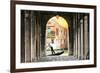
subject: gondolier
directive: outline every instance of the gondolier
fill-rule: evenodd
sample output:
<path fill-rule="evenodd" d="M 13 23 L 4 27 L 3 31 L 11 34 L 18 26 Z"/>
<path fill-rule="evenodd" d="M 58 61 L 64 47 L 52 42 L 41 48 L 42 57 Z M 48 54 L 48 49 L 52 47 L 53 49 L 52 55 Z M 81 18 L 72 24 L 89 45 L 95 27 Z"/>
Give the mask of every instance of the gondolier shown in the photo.
<path fill-rule="evenodd" d="M 54 47 L 54 41 L 52 39 L 50 43 L 49 44 L 50 49 L 51 47 L 51 51 L 52 55 L 55 54 Z"/>

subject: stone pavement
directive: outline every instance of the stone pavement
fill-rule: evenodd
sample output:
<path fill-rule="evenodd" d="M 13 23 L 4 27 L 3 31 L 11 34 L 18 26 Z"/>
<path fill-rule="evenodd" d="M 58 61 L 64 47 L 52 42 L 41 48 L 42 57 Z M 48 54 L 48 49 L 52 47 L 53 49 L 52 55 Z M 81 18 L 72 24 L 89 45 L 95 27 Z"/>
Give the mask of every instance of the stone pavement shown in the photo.
<path fill-rule="evenodd" d="M 69 61 L 74 60 L 78 60 L 76 57 L 72 56 L 45 56 L 47 57 L 41 57 L 38 61 L 38 62 L 42 62 L 55 61 Z"/>

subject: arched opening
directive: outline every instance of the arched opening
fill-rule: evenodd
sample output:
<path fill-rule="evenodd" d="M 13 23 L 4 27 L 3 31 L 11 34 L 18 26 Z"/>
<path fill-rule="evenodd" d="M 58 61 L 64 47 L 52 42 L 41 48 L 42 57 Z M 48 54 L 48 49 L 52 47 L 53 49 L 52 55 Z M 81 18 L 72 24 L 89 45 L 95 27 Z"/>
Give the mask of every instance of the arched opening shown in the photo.
<path fill-rule="evenodd" d="M 64 56 L 68 56 L 69 54 L 69 35 L 68 22 L 62 17 L 58 15 L 57 15 L 55 16 L 54 16 L 47 21 L 46 27 L 46 31 L 45 44 L 45 52 L 46 56 L 52 56 L 53 54 L 53 56 L 57 55 Z"/>

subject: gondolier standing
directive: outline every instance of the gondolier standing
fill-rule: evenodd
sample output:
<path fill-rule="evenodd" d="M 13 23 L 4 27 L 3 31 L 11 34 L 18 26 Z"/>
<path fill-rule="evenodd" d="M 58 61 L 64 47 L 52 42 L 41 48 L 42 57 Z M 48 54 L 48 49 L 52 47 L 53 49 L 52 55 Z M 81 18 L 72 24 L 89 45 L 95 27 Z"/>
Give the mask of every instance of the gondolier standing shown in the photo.
<path fill-rule="evenodd" d="M 49 46 L 51 49 L 52 55 L 55 54 L 54 47 L 54 40 L 51 40 L 50 44 L 49 42 Z"/>

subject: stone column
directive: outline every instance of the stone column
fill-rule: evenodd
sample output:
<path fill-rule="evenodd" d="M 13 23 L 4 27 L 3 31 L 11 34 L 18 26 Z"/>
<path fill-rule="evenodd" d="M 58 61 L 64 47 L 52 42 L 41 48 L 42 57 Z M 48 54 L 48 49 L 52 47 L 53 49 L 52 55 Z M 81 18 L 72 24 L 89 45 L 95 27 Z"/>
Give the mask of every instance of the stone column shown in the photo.
<path fill-rule="evenodd" d="M 31 15 L 31 61 L 36 61 L 36 18 L 34 12 L 32 10 Z"/>
<path fill-rule="evenodd" d="M 73 28 L 74 32 L 73 30 L 74 36 L 73 35 L 74 39 L 74 45 L 73 50 L 74 48 L 73 52 L 73 56 L 76 56 L 76 46 L 77 48 L 76 43 L 76 36 L 77 38 L 76 33 L 76 26 L 75 19 L 76 19 L 74 14 L 73 19 Z"/>
<path fill-rule="evenodd" d="M 78 59 L 78 14 L 76 14 L 76 56 Z"/>
<path fill-rule="evenodd" d="M 21 62 L 23 62 L 24 64 L 25 60 L 25 11 L 23 10 L 21 10 Z"/>
<path fill-rule="evenodd" d="M 77 14 L 77 18 L 78 16 L 77 21 L 77 52 L 78 56 L 77 56 L 79 60 L 81 57 L 81 29 L 80 18 L 80 14 Z"/>
<path fill-rule="evenodd" d="M 78 27 L 78 35 L 77 33 L 78 37 L 77 39 L 78 39 L 77 43 L 78 41 L 78 47 L 77 45 L 78 49 L 78 59 L 80 59 L 80 55 L 81 47 L 80 42 L 81 44 L 80 39 L 81 41 L 80 36 L 80 27 Z"/>
<path fill-rule="evenodd" d="M 87 45 L 89 45 L 88 41 L 89 43 L 88 34 L 89 34 L 88 31 L 88 16 L 84 16 L 84 58 L 85 60 L 89 51 L 89 46 Z"/>
<path fill-rule="evenodd" d="M 75 24 L 74 36 L 74 56 L 78 57 L 78 32 L 77 21 L 78 21 L 77 18 L 77 14 L 75 14 L 75 18 L 74 19 L 75 23 L 74 26 Z"/>
<path fill-rule="evenodd" d="M 80 33 L 81 37 L 81 59 L 83 59 L 83 17 L 80 21 L 81 29 L 81 35 Z"/>
<path fill-rule="evenodd" d="M 25 11 L 25 62 L 31 62 L 31 27 L 30 29 L 31 25 L 31 20 L 30 11 Z"/>
<path fill-rule="evenodd" d="M 40 44 L 41 42 L 40 37 L 41 39 L 40 34 L 40 22 L 41 16 L 40 18 L 40 13 L 38 11 L 36 18 L 36 32 L 35 30 L 36 34 L 36 57 L 38 61 L 40 57 L 40 50 L 41 52 Z"/>

